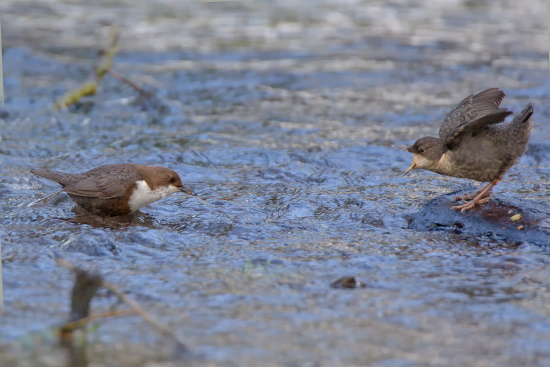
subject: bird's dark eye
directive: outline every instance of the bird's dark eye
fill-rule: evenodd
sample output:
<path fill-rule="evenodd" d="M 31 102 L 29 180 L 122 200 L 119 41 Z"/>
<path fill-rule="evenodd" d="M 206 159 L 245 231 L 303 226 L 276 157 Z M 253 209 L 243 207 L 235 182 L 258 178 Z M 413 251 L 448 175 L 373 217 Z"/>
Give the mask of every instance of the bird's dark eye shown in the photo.
<path fill-rule="evenodd" d="M 171 182 L 169 183 L 174 183 L 176 181 L 175 177 L 170 177 L 169 181 Z"/>
<path fill-rule="evenodd" d="M 423 148 L 419 148 L 418 151 L 420 154 L 424 153 L 425 151 L 425 149 Z"/>

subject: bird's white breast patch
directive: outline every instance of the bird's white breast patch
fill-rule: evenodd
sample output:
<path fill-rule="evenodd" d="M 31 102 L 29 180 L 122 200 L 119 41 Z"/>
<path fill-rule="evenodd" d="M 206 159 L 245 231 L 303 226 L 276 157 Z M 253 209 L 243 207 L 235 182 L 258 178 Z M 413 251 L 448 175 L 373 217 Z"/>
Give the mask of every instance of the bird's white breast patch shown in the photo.
<path fill-rule="evenodd" d="M 150 188 L 146 181 L 142 180 L 136 181 L 136 187 L 133 192 L 129 199 L 129 207 L 132 212 L 137 210 L 151 203 L 165 198 L 179 190 L 178 188 L 172 185 L 166 186 L 161 186 L 154 190 Z"/>
<path fill-rule="evenodd" d="M 452 160 L 452 159 L 448 153 L 444 153 L 441 157 L 437 164 L 437 166 L 438 170 L 445 174 L 451 170 L 452 172 L 452 169 L 455 163 Z"/>

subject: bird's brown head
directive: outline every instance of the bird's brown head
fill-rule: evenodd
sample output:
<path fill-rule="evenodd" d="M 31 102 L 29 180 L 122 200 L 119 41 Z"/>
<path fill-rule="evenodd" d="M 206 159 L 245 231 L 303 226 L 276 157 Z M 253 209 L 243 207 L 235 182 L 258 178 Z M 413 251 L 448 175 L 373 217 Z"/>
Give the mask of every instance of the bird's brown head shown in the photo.
<path fill-rule="evenodd" d="M 405 175 L 413 169 L 425 169 L 427 170 L 436 171 L 438 163 L 447 149 L 441 139 L 434 137 L 424 137 L 419 139 L 411 146 L 405 149 L 407 151 L 414 154 L 413 162 L 409 168 L 404 174 Z"/>
<path fill-rule="evenodd" d="M 167 187 L 171 188 L 174 192 L 179 191 L 189 194 L 192 194 L 192 191 L 186 188 L 183 184 L 180 177 L 176 172 L 171 169 L 159 166 L 142 166 L 140 170 L 144 178 L 151 190 L 154 190 L 158 188 Z"/>

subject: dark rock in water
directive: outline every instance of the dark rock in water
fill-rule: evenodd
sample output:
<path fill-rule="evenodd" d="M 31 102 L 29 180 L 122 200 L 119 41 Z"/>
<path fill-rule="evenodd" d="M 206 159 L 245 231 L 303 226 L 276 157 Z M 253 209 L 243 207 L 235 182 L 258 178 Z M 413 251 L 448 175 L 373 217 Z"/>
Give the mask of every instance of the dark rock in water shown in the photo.
<path fill-rule="evenodd" d="M 420 211 L 416 213 L 409 227 L 418 230 L 451 230 L 457 233 L 468 234 L 476 236 L 487 235 L 510 242 L 527 242 L 542 246 L 550 246 L 550 205 L 529 200 L 509 199 L 504 200 L 493 198 L 487 203 L 463 213 L 450 208 L 457 203 L 453 199 L 457 196 L 468 194 L 470 190 L 462 190 L 437 197 L 424 204 Z"/>
<path fill-rule="evenodd" d="M 330 286 L 333 288 L 347 289 L 364 288 L 365 284 L 362 283 L 354 277 L 350 277 L 348 276 L 346 277 L 342 277 L 332 282 Z"/>

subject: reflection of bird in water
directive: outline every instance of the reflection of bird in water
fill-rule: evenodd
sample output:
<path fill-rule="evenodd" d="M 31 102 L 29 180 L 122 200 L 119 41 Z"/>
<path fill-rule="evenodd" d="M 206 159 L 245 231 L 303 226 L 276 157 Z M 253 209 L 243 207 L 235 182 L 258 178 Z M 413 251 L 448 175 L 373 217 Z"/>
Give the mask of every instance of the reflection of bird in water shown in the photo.
<path fill-rule="evenodd" d="M 503 124 L 504 119 L 513 112 L 498 107 L 506 94 L 496 88 L 492 88 L 463 99 L 444 119 L 439 131 L 439 138 L 433 137 L 425 137 L 418 139 L 411 147 L 404 149 L 414 154 L 413 163 L 405 174 L 414 169 L 424 169 L 449 176 L 472 179 L 489 183 L 474 194 L 456 198 L 463 201 L 462 205 L 452 207 L 463 212 L 488 201 L 491 190 L 502 178 L 509 168 L 515 164 L 526 150 L 531 126 L 530 119 L 533 113 L 533 105 L 529 103 L 510 123 Z"/>

